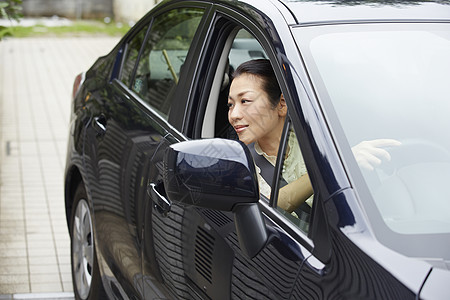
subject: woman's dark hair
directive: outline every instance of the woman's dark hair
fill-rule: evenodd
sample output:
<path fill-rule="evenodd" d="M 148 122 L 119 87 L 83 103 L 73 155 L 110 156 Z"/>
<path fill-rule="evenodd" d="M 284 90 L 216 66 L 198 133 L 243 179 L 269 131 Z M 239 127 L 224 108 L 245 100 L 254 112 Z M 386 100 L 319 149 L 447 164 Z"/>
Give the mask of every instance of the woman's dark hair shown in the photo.
<path fill-rule="evenodd" d="M 243 74 L 250 74 L 259 77 L 262 81 L 262 89 L 266 92 L 273 107 L 277 106 L 280 100 L 281 92 L 279 85 L 272 67 L 269 60 L 265 59 L 259 59 L 255 60 L 252 60 L 245 62 L 238 66 L 236 70 L 233 72 L 232 77 L 233 79 Z"/>

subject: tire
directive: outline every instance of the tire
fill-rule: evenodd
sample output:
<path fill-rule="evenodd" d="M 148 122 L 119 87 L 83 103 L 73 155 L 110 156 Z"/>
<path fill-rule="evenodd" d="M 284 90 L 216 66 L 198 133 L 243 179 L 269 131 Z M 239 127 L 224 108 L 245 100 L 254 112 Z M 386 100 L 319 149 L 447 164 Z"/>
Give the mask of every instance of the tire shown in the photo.
<path fill-rule="evenodd" d="M 75 298 L 84 300 L 91 299 L 107 299 L 102 283 L 97 260 L 93 231 L 93 226 L 91 213 L 85 190 L 83 183 L 80 183 L 75 192 L 74 196 L 70 222 L 71 252 L 71 263 L 73 287 Z"/>

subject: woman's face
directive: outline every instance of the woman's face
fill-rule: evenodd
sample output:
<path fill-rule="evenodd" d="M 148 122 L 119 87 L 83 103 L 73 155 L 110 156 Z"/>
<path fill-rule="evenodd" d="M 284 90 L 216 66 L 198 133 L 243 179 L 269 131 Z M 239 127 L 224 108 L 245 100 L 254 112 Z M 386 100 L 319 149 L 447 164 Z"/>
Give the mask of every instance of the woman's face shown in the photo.
<path fill-rule="evenodd" d="M 257 141 L 261 144 L 263 142 L 274 142 L 278 143 L 280 139 L 286 113 L 286 106 L 283 98 L 275 109 L 270 102 L 267 94 L 262 88 L 262 81 L 259 77 L 249 74 L 243 74 L 233 79 L 230 87 L 228 103 L 229 108 L 228 117 L 230 124 L 233 126 L 241 141 L 247 144 Z"/>

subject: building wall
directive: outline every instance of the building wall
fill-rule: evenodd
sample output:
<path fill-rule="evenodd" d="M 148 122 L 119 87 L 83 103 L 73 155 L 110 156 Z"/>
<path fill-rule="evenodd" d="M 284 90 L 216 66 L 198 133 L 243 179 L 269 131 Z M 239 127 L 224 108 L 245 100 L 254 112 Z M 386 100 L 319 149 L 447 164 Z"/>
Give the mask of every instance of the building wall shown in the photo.
<path fill-rule="evenodd" d="M 25 16 L 52 16 L 56 15 L 62 17 L 77 19 L 86 18 L 97 18 L 112 17 L 114 16 L 113 9 L 113 0 L 23 0 L 23 12 Z M 139 0 L 142 1 L 146 0 Z"/>
<path fill-rule="evenodd" d="M 23 0 L 23 12 L 25 16 L 41 16 L 48 17 L 56 15 L 56 16 L 74 19 L 84 19 L 109 17 L 113 18 L 117 21 L 126 22 L 135 22 L 143 16 L 161 0 Z"/>
<path fill-rule="evenodd" d="M 161 1 L 155 0 L 113 0 L 113 6 L 114 14 L 116 21 L 130 22 L 135 22 L 145 15 L 146 13 L 158 3 Z"/>

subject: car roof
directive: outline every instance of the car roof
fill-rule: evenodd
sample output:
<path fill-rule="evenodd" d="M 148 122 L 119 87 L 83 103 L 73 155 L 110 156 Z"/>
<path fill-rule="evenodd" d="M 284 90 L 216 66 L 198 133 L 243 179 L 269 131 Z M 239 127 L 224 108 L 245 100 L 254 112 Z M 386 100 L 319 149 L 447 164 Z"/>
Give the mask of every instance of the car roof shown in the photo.
<path fill-rule="evenodd" d="M 404 0 L 367 0 L 365 1 L 357 0 L 280 0 L 292 13 L 298 24 L 331 23 L 377 22 L 396 21 L 422 21 L 437 20 L 450 21 L 450 1 L 446 0 L 430 0 L 426 1 Z"/>

